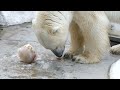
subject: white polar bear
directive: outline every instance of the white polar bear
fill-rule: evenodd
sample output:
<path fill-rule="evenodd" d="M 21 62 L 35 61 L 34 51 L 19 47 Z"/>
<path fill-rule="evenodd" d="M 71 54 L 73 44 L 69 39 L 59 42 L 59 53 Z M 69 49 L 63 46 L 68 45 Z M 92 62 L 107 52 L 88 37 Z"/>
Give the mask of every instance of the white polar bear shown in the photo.
<path fill-rule="evenodd" d="M 105 53 L 109 52 L 110 48 L 108 33 L 110 33 L 111 27 L 110 21 L 120 21 L 117 19 L 120 19 L 120 12 L 114 12 L 110 11 L 106 12 L 102 11 L 37 11 L 35 17 L 33 21 L 33 28 L 37 37 L 39 41 L 46 49 L 50 49 L 56 56 L 61 57 L 63 54 L 65 47 L 65 43 L 67 39 L 68 35 L 69 31 L 70 32 L 71 38 L 71 46 L 69 50 L 64 56 L 64 58 L 70 58 L 75 61 L 82 63 L 96 63 L 100 61 L 101 59 L 105 54 Z"/>

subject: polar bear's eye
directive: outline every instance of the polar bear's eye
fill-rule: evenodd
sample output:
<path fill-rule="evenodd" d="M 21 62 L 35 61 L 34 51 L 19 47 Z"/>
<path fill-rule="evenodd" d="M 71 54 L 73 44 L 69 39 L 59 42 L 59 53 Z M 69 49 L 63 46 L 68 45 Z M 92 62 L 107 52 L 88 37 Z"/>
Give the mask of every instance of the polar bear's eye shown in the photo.
<path fill-rule="evenodd" d="M 53 34 L 55 34 L 59 32 L 59 29 L 55 30 L 53 30 Z"/>

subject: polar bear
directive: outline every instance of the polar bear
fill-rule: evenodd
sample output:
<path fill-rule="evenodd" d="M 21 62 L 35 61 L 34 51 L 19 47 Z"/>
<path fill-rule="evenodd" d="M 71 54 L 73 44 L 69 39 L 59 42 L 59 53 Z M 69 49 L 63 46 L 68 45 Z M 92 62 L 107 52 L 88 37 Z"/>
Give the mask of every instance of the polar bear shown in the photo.
<path fill-rule="evenodd" d="M 35 17 L 33 21 L 33 26 L 32 24 L 35 33 L 41 45 L 50 50 L 58 57 L 62 57 L 65 49 L 65 45 L 68 35 L 69 31 L 70 32 L 71 40 L 71 45 L 69 51 L 65 53 L 64 58 L 67 59 L 71 59 L 74 61 L 81 63 L 96 63 L 100 61 L 104 55 L 110 51 L 110 45 L 109 40 L 108 33 L 110 33 L 111 27 L 110 21 L 117 21 L 120 17 L 113 17 L 116 15 L 120 14 L 120 13 L 116 12 L 92 11 L 37 11 Z"/>

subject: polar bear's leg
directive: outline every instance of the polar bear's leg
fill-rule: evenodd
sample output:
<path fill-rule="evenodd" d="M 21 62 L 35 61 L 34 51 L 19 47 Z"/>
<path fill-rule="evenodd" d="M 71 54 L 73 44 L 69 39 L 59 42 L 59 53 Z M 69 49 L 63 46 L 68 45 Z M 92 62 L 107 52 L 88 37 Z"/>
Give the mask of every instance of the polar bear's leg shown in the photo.
<path fill-rule="evenodd" d="M 83 52 L 84 48 L 84 39 L 81 31 L 80 30 L 79 26 L 73 21 L 72 22 L 70 26 L 70 30 L 69 28 L 71 39 L 71 44 L 70 48 L 66 54 L 65 52 L 64 58 L 67 59 L 71 59 L 74 55 L 78 55 L 78 54 Z"/>
<path fill-rule="evenodd" d="M 120 44 L 114 46 L 112 46 L 110 51 L 111 51 L 112 54 L 119 54 L 120 56 Z"/>
<path fill-rule="evenodd" d="M 79 11 L 81 12 L 76 12 L 75 17 L 76 17 L 76 21 L 82 31 L 82 32 L 84 39 L 85 49 L 83 53 L 73 57 L 73 61 L 74 60 L 80 63 L 96 63 L 100 61 L 105 54 L 109 52 L 110 48 L 109 40 L 108 35 L 108 29 L 110 29 L 109 21 L 104 13 L 105 12 L 89 11 L 91 12 L 87 11 L 86 12 L 82 11 L 84 12 Z"/>

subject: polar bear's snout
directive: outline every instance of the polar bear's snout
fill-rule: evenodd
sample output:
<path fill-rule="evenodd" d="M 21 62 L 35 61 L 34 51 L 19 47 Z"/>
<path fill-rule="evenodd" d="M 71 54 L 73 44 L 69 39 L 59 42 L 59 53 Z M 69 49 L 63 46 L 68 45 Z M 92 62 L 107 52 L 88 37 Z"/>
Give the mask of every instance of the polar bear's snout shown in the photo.
<path fill-rule="evenodd" d="M 53 50 L 50 50 L 58 57 L 62 57 L 63 53 L 65 49 L 65 47 L 63 48 L 57 48 Z"/>

